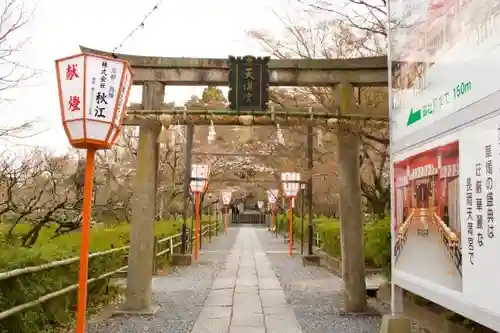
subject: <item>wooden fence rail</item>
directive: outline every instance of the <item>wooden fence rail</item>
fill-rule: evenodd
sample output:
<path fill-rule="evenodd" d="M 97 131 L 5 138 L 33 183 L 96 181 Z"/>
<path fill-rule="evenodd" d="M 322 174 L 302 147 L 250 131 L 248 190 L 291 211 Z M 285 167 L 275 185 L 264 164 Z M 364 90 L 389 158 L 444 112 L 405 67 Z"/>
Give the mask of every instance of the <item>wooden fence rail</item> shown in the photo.
<path fill-rule="evenodd" d="M 0 320 L 1 320 L 35 306 L 78 289 L 78 284 L 73 284 L 57 291 L 44 295 L 35 300 L 22 304 L 0 312 Z M 52 268 L 70 265 L 79 261 L 79 257 L 73 257 L 67 259 L 56 261 L 41 265 L 22 268 L 0 273 L 0 281 L 20 276 L 44 271 Z M 170 259 L 172 254 L 176 248 L 180 247 L 181 243 L 181 232 L 174 235 L 157 240 L 155 245 L 154 262 L 156 263 L 157 258 L 168 255 Z M 96 277 L 88 279 L 88 284 L 111 277 L 116 274 L 127 271 L 128 264 L 119 268 Z M 131 247 L 129 246 L 122 247 L 105 251 L 90 253 L 89 258 L 101 257 L 127 250 Z M 212 231 L 218 229 L 218 222 L 203 225 L 200 231 L 201 238 L 206 235 L 212 236 Z M 168 246 L 163 250 L 158 251 L 161 245 L 168 242 Z M 152 269 L 156 269 L 156 264 L 154 264 Z M 194 233 L 191 239 L 195 239 Z"/>

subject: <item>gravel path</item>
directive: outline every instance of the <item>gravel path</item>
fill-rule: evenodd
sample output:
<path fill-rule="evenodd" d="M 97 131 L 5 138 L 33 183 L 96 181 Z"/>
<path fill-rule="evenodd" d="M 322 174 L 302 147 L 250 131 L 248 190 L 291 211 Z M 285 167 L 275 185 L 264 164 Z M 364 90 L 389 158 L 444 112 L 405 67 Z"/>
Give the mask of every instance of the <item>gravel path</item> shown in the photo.
<path fill-rule="evenodd" d="M 153 301 L 161 307 L 154 317 L 122 316 L 110 318 L 97 323 L 89 323 L 87 333 L 133 333 L 137 332 L 158 333 L 189 333 L 205 303 L 214 279 L 222 266 L 234 242 L 238 232 L 238 228 L 231 228 L 227 236 L 220 236 L 212 239 L 212 243 L 204 242 L 198 265 L 179 268 L 167 276 L 153 278 Z"/>
<path fill-rule="evenodd" d="M 342 280 L 322 267 L 309 266 L 303 267 L 300 256 L 296 254 L 292 260 L 287 255 L 288 245 L 284 244 L 283 237 L 276 238 L 265 230 L 257 231 L 260 242 L 265 250 L 273 268 L 276 272 L 289 302 L 293 305 L 295 313 L 304 333 L 379 333 L 380 317 L 366 317 L 340 316 L 339 311 L 343 306 Z"/>

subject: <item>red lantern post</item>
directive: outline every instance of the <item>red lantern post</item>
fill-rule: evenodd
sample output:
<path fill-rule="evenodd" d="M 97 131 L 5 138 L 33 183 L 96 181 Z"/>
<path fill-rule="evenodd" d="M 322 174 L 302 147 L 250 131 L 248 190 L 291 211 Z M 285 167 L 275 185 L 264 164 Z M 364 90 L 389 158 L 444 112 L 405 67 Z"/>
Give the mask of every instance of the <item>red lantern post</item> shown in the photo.
<path fill-rule="evenodd" d="M 90 242 L 90 230 L 92 203 L 94 163 L 96 150 L 111 148 L 120 133 L 126 106 L 133 80 L 133 76 L 131 68 L 127 62 L 112 58 L 90 54 L 80 54 L 56 60 L 56 71 L 62 123 L 70 144 L 75 148 L 87 150 L 85 169 L 82 214 L 80 259 L 76 333 L 85 333 L 88 268 L 88 261 Z"/>
<path fill-rule="evenodd" d="M 192 171 L 190 186 L 191 191 L 195 194 L 195 236 L 194 259 L 196 263 L 199 257 L 200 231 L 200 211 L 199 213 L 200 205 L 200 194 L 207 190 L 208 184 L 209 166 L 205 165 L 193 164 L 191 169 Z"/>
<path fill-rule="evenodd" d="M 300 174 L 293 172 L 286 172 L 281 174 L 281 179 L 283 183 L 283 190 L 284 194 L 289 200 L 289 254 L 291 258 L 293 254 L 293 202 L 295 198 L 296 198 L 300 188 Z"/>

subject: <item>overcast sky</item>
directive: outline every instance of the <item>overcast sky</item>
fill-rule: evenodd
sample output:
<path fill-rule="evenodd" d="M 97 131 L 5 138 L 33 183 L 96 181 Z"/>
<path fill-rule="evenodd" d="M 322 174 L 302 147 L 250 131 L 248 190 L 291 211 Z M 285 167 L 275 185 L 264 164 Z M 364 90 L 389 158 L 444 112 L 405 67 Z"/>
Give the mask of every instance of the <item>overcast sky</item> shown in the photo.
<path fill-rule="evenodd" d="M 27 9 L 35 7 L 33 19 L 17 37 L 22 39 L 30 35 L 30 40 L 18 58 L 24 65 L 45 70 L 37 80 L 24 85 L 16 91 L 11 91 L 9 96 L 15 99 L 10 105 L 1 104 L 0 108 L 3 116 L 4 124 L 14 124 L 24 120 L 40 118 L 39 129 L 48 129 L 44 133 L 33 138 L 23 140 L 23 144 L 47 147 L 61 153 L 68 147 L 66 138 L 61 126 L 57 92 L 56 79 L 53 71 L 55 59 L 78 53 L 80 45 L 110 51 L 121 42 L 152 8 L 159 0 L 24 0 Z M 270 31 L 280 31 L 282 26 L 273 14 L 273 10 L 284 14 L 291 9 L 288 0 L 254 0 L 250 1 L 236 0 L 164 0 L 160 7 L 147 20 L 144 28 L 137 32 L 118 52 L 142 55 L 181 57 L 214 57 L 225 58 L 229 55 L 263 55 L 259 47 L 245 36 L 246 31 L 256 28 L 264 28 Z M 200 94 L 203 88 L 189 87 L 175 87 L 166 89 L 166 100 L 181 105 L 193 94 Z M 130 98 L 132 102 L 140 102 L 140 92 L 135 91 Z M 0 3 L 0 10 L 4 9 Z"/>

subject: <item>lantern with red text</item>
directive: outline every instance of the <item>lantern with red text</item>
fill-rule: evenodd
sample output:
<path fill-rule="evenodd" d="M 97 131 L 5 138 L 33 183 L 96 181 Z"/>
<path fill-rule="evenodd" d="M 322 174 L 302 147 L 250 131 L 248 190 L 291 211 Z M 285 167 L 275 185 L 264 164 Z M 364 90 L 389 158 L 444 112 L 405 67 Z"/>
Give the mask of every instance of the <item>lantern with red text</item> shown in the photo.
<path fill-rule="evenodd" d="M 120 133 L 124 114 L 133 78 L 131 67 L 126 61 L 92 54 L 84 53 L 56 60 L 56 67 L 61 115 L 64 128 L 71 145 L 76 148 L 83 148 L 106 149 L 112 146 Z"/>

